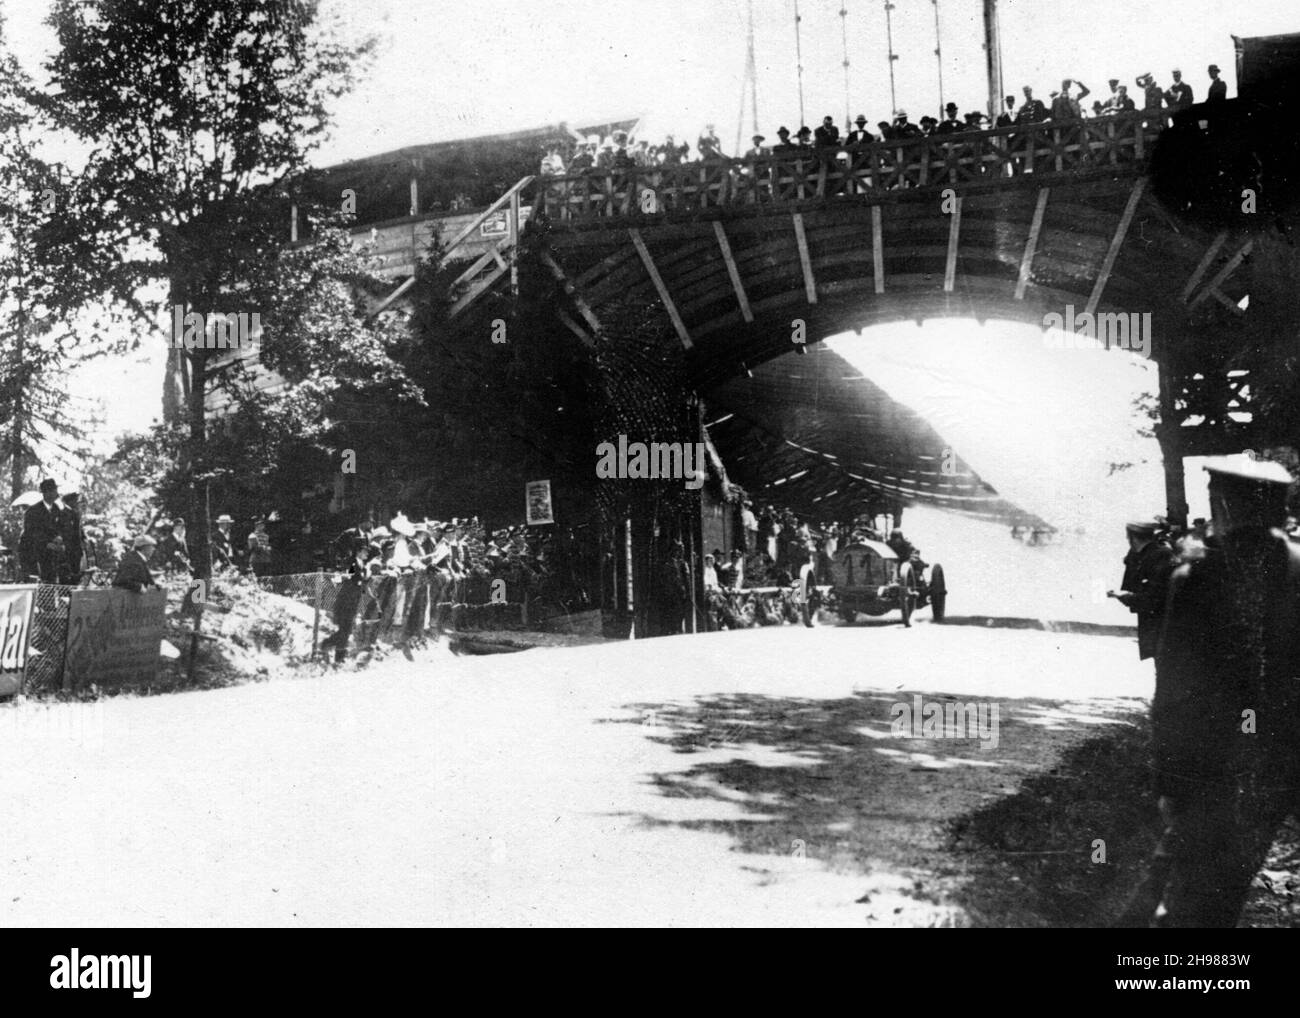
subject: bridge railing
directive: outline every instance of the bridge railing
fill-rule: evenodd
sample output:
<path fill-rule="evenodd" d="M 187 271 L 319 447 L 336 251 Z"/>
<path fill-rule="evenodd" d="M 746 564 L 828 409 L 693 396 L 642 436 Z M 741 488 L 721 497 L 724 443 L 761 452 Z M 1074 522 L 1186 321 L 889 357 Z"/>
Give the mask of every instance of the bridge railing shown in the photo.
<path fill-rule="evenodd" d="M 982 131 L 928 136 L 837 149 L 807 150 L 746 159 L 720 159 L 670 166 L 626 168 L 539 179 L 537 208 L 553 221 L 587 220 L 591 218 L 699 211 L 717 207 L 797 202 L 907 188 L 959 186 L 1033 174 L 1055 174 L 1145 163 L 1165 122 L 1164 116 L 1138 112 L 1068 122 L 1050 121 Z"/>

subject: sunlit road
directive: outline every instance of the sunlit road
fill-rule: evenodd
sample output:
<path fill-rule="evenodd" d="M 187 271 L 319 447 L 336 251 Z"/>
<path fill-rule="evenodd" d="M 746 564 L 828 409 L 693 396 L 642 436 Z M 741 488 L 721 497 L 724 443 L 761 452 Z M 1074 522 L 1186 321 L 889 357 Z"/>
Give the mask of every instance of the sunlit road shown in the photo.
<path fill-rule="evenodd" d="M 1140 708 L 1153 683 L 1131 639 L 921 624 L 914 626 L 788 627 L 476 658 L 454 658 L 439 648 L 420 660 L 208 692 L 77 705 L 1 707 L 0 906 L 9 925 L 443 924 L 928 925 L 953 921 L 942 882 L 929 878 L 941 849 L 938 823 L 1006 794 L 1109 719 Z M 907 740 L 890 732 L 891 705 L 915 694 L 948 694 L 1000 708 L 996 748 L 973 739 Z"/>

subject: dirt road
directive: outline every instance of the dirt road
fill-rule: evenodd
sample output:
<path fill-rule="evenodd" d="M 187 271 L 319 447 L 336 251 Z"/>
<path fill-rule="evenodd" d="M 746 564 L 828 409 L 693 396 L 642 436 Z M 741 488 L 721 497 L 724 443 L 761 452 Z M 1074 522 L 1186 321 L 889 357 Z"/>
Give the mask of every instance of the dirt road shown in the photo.
<path fill-rule="evenodd" d="M 805 629 L 791 627 L 461 659 L 436 649 L 413 664 L 398 659 L 372 668 L 198 693 L 47 706 L 30 703 L 0 710 L 0 772 L 5 778 L 0 906 L 7 924 L 135 925 L 510 924 L 930 925 L 969 921 L 953 893 L 963 879 L 944 849 L 944 822 L 1005 796 L 1109 721 L 1140 709 L 1152 683 L 1128 639 L 919 624 Z M 895 704 L 928 702 L 945 694 L 998 709 L 997 738 L 905 739 L 890 732 Z"/>

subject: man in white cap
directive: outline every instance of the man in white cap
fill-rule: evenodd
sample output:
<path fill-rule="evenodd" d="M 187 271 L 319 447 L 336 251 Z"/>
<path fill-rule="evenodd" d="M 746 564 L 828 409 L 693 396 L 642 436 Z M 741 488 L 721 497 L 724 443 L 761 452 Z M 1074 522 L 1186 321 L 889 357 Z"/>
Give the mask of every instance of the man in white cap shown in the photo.
<path fill-rule="evenodd" d="M 1180 566 L 1172 576 L 1157 660 L 1157 682 L 1151 712 L 1156 792 L 1166 829 L 1150 866 L 1161 894 L 1150 925 L 1161 927 L 1235 927 L 1253 878 L 1267 854 L 1279 825 L 1300 806 L 1300 746 L 1294 734 L 1300 719 L 1300 552 L 1282 530 L 1293 479 L 1281 464 L 1220 458 L 1207 463 L 1213 533 L 1207 538 L 1204 556 Z"/>
<path fill-rule="evenodd" d="M 151 535 L 144 533 L 134 539 L 131 550 L 126 553 L 119 564 L 112 586 L 138 593 L 158 585 L 148 567 L 148 562 L 158 544 Z"/>

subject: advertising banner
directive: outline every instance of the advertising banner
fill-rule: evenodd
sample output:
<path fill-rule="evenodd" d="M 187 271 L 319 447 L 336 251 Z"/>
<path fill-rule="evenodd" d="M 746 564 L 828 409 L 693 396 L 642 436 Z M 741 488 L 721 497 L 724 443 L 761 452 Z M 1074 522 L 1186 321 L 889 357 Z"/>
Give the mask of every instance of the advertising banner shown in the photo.
<path fill-rule="evenodd" d="M 37 587 L 33 585 L 0 586 L 0 696 L 11 696 L 21 691 L 28 654 L 29 637 Z"/>
<path fill-rule="evenodd" d="M 64 688 L 75 690 L 92 683 L 101 686 L 113 686 L 128 682 L 152 681 L 156 675 L 163 632 L 166 592 L 157 588 L 136 593 L 121 588 L 75 590 L 71 593 L 64 674 Z"/>
<path fill-rule="evenodd" d="M 554 520 L 550 483 L 549 479 L 526 483 L 526 523 L 530 525 L 553 524 Z"/>

